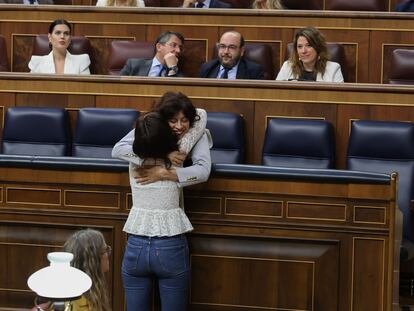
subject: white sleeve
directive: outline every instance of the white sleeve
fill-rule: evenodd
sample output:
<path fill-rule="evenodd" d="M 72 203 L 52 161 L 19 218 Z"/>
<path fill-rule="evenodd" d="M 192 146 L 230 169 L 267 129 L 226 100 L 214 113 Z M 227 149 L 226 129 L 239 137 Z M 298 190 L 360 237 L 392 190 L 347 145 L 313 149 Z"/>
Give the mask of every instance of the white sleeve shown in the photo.
<path fill-rule="evenodd" d="M 197 114 L 200 118 L 199 120 L 195 121 L 192 127 L 187 131 L 180 140 L 179 143 L 179 149 L 184 152 L 188 154 L 194 146 L 204 133 L 206 127 L 207 119 L 207 114 L 205 110 L 203 109 L 197 108 Z"/>
<path fill-rule="evenodd" d="M 39 73 L 38 67 L 41 60 L 41 57 L 34 55 L 33 55 L 30 60 L 29 64 L 28 65 L 29 68 L 31 73 Z"/>
<path fill-rule="evenodd" d="M 79 59 L 81 60 L 80 65 L 80 74 L 90 74 L 90 70 L 89 67 L 91 62 L 88 54 L 82 54 L 78 56 L 82 57 Z"/>
<path fill-rule="evenodd" d="M 282 66 L 276 78 L 276 80 L 286 81 L 290 78 L 291 74 L 291 67 L 289 63 L 289 61 L 285 61 Z"/>
<path fill-rule="evenodd" d="M 137 7 L 145 7 L 145 3 L 144 0 L 137 0 Z"/>
<path fill-rule="evenodd" d="M 135 137 L 135 129 L 133 129 L 125 136 L 118 142 L 115 145 L 112 150 L 112 157 L 121 159 L 137 165 L 141 167 L 144 161 L 144 160 L 137 156 L 133 151 L 133 144 Z"/>
<path fill-rule="evenodd" d="M 336 63 L 335 64 L 337 65 L 334 72 L 333 77 L 333 81 L 331 82 L 336 82 L 340 83 L 344 82 L 344 79 L 342 73 L 340 64 Z"/>
<path fill-rule="evenodd" d="M 102 7 L 107 6 L 107 1 L 105 0 L 97 0 L 96 6 Z"/>

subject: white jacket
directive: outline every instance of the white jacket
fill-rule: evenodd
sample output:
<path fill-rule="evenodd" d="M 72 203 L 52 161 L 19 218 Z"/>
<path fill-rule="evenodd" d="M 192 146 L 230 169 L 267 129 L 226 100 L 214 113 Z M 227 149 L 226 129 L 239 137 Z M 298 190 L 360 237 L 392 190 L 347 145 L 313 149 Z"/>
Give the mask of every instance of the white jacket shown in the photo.
<path fill-rule="evenodd" d="M 64 68 L 64 74 L 90 74 L 89 66 L 91 62 L 88 54 L 84 54 L 74 55 L 67 51 Z M 55 68 L 52 51 L 48 55 L 40 56 L 33 55 L 28 65 L 30 72 L 35 73 L 49 73 L 51 74 L 56 73 Z"/>
<path fill-rule="evenodd" d="M 344 82 L 344 79 L 342 74 L 340 65 L 338 63 L 334 62 L 328 61 L 326 65 L 326 67 L 325 72 L 323 76 L 319 73 L 318 72 L 316 81 L 325 82 Z M 298 77 L 294 77 L 292 71 L 291 66 L 289 61 L 285 61 L 276 78 L 276 80 L 285 80 L 294 79 Z"/>

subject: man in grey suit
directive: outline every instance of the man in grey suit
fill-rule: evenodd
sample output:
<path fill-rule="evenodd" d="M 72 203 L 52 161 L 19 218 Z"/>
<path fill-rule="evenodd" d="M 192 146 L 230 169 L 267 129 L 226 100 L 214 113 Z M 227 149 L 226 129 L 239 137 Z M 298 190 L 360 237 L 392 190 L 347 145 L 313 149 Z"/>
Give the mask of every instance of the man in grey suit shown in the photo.
<path fill-rule="evenodd" d="M 178 67 L 179 58 L 183 50 L 184 38 L 181 33 L 175 32 L 165 31 L 156 39 L 155 46 L 156 55 L 151 59 L 144 59 L 132 58 L 127 60 L 127 62 L 120 72 L 120 75 L 139 76 L 149 76 L 153 77 L 157 76 L 168 77 L 173 77 L 182 76 Z"/>
<path fill-rule="evenodd" d="M 0 3 L 15 4 L 36 4 L 43 5 L 54 4 L 53 0 L 0 0 Z"/>

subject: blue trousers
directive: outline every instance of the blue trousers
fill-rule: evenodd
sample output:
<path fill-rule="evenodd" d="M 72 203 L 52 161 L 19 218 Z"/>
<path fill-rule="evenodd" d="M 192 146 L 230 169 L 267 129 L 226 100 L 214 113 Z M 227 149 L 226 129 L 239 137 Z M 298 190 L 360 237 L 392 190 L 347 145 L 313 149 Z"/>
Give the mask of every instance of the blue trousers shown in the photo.
<path fill-rule="evenodd" d="M 122 274 L 123 282 L 126 298 L 127 311 L 150 311 L 152 297 L 151 293 L 154 276 L 158 281 L 162 311 L 187 311 L 190 272 L 188 244 L 185 235 L 182 234 L 171 237 L 149 237 L 129 235 L 127 244 L 122 264 Z"/>

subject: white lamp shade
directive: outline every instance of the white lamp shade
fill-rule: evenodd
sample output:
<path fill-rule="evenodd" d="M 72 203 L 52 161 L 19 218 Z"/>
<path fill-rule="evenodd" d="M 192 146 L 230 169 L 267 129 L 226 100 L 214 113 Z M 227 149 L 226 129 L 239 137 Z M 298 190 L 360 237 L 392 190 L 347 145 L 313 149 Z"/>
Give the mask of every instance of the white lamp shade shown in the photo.
<path fill-rule="evenodd" d="M 50 266 L 41 269 L 32 274 L 27 281 L 29 288 L 35 292 L 39 296 L 54 299 L 62 299 L 69 300 L 72 298 L 78 297 L 90 289 L 92 282 L 91 278 L 84 272 L 69 265 L 73 258 L 73 254 L 64 252 L 52 252 L 54 253 L 49 253 L 47 257 L 50 262 Z"/>

